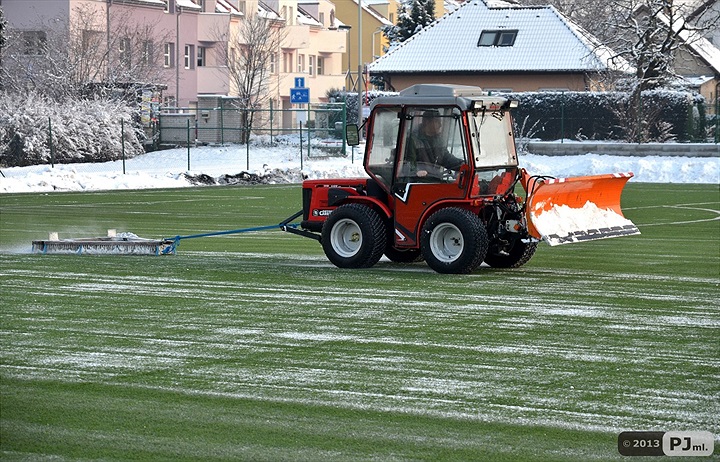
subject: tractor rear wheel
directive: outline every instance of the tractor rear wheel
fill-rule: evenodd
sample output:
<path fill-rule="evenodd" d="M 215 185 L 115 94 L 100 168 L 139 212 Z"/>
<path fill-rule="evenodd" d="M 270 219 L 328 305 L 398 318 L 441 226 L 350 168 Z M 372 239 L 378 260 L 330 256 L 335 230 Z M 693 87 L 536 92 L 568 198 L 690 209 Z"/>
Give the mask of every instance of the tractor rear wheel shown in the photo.
<path fill-rule="evenodd" d="M 384 223 L 376 211 L 364 205 L 358 204 L 348 204 L 339 207 L 329 215 L 323 226 L 321 234 L 321 244 L 328 259 L 335 265 L 341 268 L 364 268 L 373 266 L 379 261 L 385 249 L 386 241 L 386 232 Z"/>
<path fill-rule="evenodd" d="M 483 261 L 486 255 L 488 247 L 488 238 L 486 229 L 478 216 L 465 209 L 454 207 L 450 207 L 435 212 L 426 222 L 423 227 L 421 237 L 421 248 L 423 256 L 430 267 L 440 273 L 464 274 L 474 271 Z"/>

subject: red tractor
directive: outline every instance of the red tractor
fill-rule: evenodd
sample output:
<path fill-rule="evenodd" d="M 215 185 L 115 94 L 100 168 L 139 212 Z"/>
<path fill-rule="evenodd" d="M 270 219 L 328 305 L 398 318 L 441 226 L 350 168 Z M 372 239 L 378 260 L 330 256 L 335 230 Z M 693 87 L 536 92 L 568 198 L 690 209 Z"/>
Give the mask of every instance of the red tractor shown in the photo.
<path fill-rule="evenodd" d="M 477 87 L 421 84 L 403 90 L 399 95 L 375 98 L 366 125 L 367 138 L 364 159 L 367 178 L 307 180 L 303 182 L 303 209 L 295 217 L 303 216 L 299 229 L 283 225 L 283 230 L 319 240 L 329 261 L 341 268 L 364 268 L 374 266 L 383 255 L 395 262 L 411 262 L 424 259 L 431 268 L 440 273 L 470 273 L 484 262 L 491 267 L 512 268 L 525 264 L 533 255 L 541 238 L 552 245 L 640 233 L 636 226 L 623 217 L 619 206 L 622 189 L 632 173 L 563 179 L 530 176 L 519 167 L 514 138 L 511 110 L 518 103 L 502 97 L 491 96 Z M 347 135 L 349 145 L 357 144 L 359 127 L 350 124 Z M 521 185 L 526 198 L 518 194 Z"/>

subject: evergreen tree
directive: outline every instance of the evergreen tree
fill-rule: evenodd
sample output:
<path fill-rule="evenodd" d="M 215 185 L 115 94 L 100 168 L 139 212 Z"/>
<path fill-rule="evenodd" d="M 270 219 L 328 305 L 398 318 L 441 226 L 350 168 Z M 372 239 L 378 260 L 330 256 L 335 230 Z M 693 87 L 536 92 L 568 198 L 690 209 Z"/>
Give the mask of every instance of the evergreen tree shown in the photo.
<path fill-rule="evenodd" d="M 435 20 L 435 7 L 434 0 L 409 0 L 402 3 L 398 9 L 397 16 L 397 23 L 393 26 L 387 26 L 384 30 L 384 34 L 390 43 L 390 48 L 405 41 L 431 23 Z"/>

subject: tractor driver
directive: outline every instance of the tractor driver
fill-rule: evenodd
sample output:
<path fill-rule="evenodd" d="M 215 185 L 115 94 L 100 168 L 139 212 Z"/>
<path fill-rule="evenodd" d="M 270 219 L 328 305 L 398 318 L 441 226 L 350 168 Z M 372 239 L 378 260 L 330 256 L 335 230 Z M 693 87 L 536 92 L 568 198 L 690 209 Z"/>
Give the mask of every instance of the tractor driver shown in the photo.
<path fill-rule="evenodd" d="M 421 123 L 416 133 L 408 139 L 405 162 L 411 175 L 420 178 L 430 177 L 441 179 L 446 170 L 458 171 L 464 160 L 456 157 L 449 153 L 442 135 L 443 131 L 442 119 L 438 110 L 432 109 L 423 112 Z"/>

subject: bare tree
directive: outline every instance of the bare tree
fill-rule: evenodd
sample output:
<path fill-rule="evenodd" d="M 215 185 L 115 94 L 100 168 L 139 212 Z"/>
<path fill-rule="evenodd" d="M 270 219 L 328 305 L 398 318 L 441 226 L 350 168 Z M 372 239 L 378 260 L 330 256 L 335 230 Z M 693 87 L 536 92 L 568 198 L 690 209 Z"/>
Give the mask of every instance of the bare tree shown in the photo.
<path fill-rule="evenodd" d="M 0 77 L 2 77 L 3 61 L 3 56 L 5 52 L 6 47 L 5 47 L 7 39 L 6 38 L 8 24 L 5 18 L 3 10 L 0 7 Z M 4 89 L 3 79 L 0 78 L 0 90 Z"/>
<path fill-rule="evenodd" d="M 612 13 L 611 8 L 614 6 L 609 2 L 593 0 L 518 0 L 519 4 L 531 6 L 545 6 L 549 4 L 555 7 L 555 8 L 601 41 L 604 41 L 607 37 L 608 32 L 604 18 L 608 18 Z"/>
<path fill-rule="evenodd" d="M 628 133 L 632 134 L 629 141 L 641 141 L 646 137 L 645 133 L 652 124 L 647 119 L 652 116 L 647 109 L 643 109 L 642 92 L 665 87 L 678 78 L 676 59 L 681 51 L 693 54 L 691 45 L 704 39 L 702 35 L 719 24 L 718 16 L 705 15 L 702 23 L 691 24 L 687 19 L 692 12 L 681 2 L 674 3 L 673 0 L 614 0 L 612 4 L 611 14 L 606 21 L 607 28 L 611 33 L 605 42 L 618 54 L 634 67 L 634 77 L 625 81 L 630 97 L 626 110 L 629 120 L 634 121 L 634 126 L 627 126 Z"/>
<path fill-rule="evenodd" d="M 145 84 L 167 81 L 166 71 L 161 62 L 161 47 L 154 42 L 161 35 L 148 24 L 137 24 L 117 14 L 110 23 L 111 31 L 107 30 L 106 17 L 102 12 L 84 5 L 75 7 L 68 22 L 57 21 L 37 23 L 34 31 L 9 31 L 2 63 L 2 78 L 8 91 L 15 93 L 36 93 L 59 99 L 86 95 L 88 91 L 96 91 L 141 83 Z"/>
<path fill-rule="evenodd" d="M 242 112 L 242 127 L 252 127 L 256 112 L 249 110 L 265 105 L 276 90 L 272 85 L 278 85 L 269 78 L 272 62 L 277 63 L 277 58 L 287 34 L 281 22 L 270 20 L 258 15 L 247 16 L 237 23 L 228 26 L 228 30 L 216 32 L 218 44 L 227 64 L 225 69 L 231 85 L 231 93 L 237 94 Z M 241 138 L 242 142 L 247 143 L 250 133 L 246 130 Z"/>

